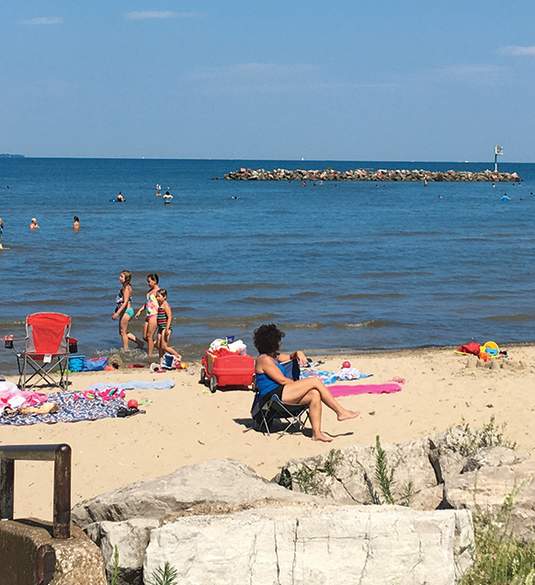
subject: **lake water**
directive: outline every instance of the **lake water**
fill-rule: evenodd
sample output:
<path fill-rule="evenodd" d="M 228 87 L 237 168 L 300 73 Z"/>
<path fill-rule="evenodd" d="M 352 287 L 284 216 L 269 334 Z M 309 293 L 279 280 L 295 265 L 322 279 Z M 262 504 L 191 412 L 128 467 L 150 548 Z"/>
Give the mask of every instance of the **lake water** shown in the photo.
<path fill-rule="evenodd" d="M 454 183 L 342 183 L 232 182 L 213 179 L 242 166 L 270 168 L 408 168 L 481 170 L 489 165 L 436 163 L 138 160 L 90 159 L 0 159 L 0 214 L 5 220 L 4 245 L 9 248 L 0 253 L 0 336 L 13 332 L 22 334 L 25 314 L 38 311 L 61 311 L 73 316 L 73 335 L 80 340 L 80 350 L 87 355 L 119 346 L 116 322 L 111 321 L 120 270 L 132 270 L 136 305 L 144 302 L 146 272 L 157 272 L 175 313 L 174 345 L 194 357 L 215 337 L 234 334 L 250 342 L 252 330 L 262 322 L 275 321 L 285 329 L 287 346 L 321 349 L 395 348 L 461 343 L 472 338 L 505 342 L 535 340 L 535 230 L 535 164 L 502 165 L 502 170 L 517 171 L 524 178 L 522 184 Z M 169 207 L 153 195 L 156 182 L 176 194 Z M 0 369 L 12 370 L 14 357 L 1 350 Z M 40 221 L 41 230 L 31 233 L 27 226 L 34 215 Z M 109 202 L 120 189 L 128 200 L 122 205 Z M 72 216 L 81 216 L 81 232 L 71 232 Z M 506 203 L 499 201 L 505 191 L 512 199 Z"/>

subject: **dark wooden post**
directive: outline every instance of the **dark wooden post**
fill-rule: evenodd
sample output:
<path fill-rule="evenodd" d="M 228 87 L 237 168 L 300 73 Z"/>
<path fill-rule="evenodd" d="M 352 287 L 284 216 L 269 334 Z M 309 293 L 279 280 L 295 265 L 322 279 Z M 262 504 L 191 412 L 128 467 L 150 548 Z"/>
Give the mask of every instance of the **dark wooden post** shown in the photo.
<path fill-rule="evenodd" d="M 2 459 L 0 461 L 0 519 L 13 519 L 14 509 L 14 461 L 10 459 Z"/>
<path fill-rule="evenodd" d="M 65 539 L 70 537 L 71 499 L 71 448 L 67 445 L 62 445 L 55 451 L 54 470 L 54 476 L 53 537 Z"/>

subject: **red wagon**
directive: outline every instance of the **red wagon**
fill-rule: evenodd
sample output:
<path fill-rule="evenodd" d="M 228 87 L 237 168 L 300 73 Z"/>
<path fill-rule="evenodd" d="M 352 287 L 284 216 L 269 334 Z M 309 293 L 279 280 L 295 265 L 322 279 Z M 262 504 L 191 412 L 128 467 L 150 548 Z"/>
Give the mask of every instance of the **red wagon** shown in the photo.
<path fill-rule="evenodd" d="M 252 388 L 254 383 L 255 360 L 251 356 L 234 353 L 227 350 L 221 349 L 214 352 L 209 350 L 202 356 L 201 363 L 200 382 L 208 386 L 213 394 L 218 387 L 243 387 Z"/>

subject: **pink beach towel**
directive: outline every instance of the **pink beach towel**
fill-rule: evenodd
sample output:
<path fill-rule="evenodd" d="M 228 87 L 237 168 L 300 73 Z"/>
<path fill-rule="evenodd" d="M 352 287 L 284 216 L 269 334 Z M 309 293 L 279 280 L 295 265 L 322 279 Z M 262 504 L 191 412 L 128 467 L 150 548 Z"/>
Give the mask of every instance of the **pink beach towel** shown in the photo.
<path fill-rule="evenodd" d="M 364 394 L 381 394 L 386 393 L 386 394 L 398 392 L 402 389 L 401 384 L 396 382 L 388 382 L 390 383 L 378 384 L 369 384 L 347 385 L 336 385 L 328 386 L 333 396 L 337 397 Z"/>

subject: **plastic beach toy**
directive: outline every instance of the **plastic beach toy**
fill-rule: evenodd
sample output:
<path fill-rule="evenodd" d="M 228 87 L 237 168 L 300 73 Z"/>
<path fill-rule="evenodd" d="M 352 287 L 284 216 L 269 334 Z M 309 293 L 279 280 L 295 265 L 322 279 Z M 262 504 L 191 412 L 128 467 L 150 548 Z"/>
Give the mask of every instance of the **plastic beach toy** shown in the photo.
<path fill-rule="evenodd" d="M 347 369 L 351 368 L 351 363 L 347 360 L 342 363 L 342 369 Z"/>
<path fill-rule="evenodd" d="M 481 347 L 481 353 L 488 355 L 492 359 L 497 358 L 500 353 L 500 349 L 497 343 L 493 341 L 486 341 Z"/>

